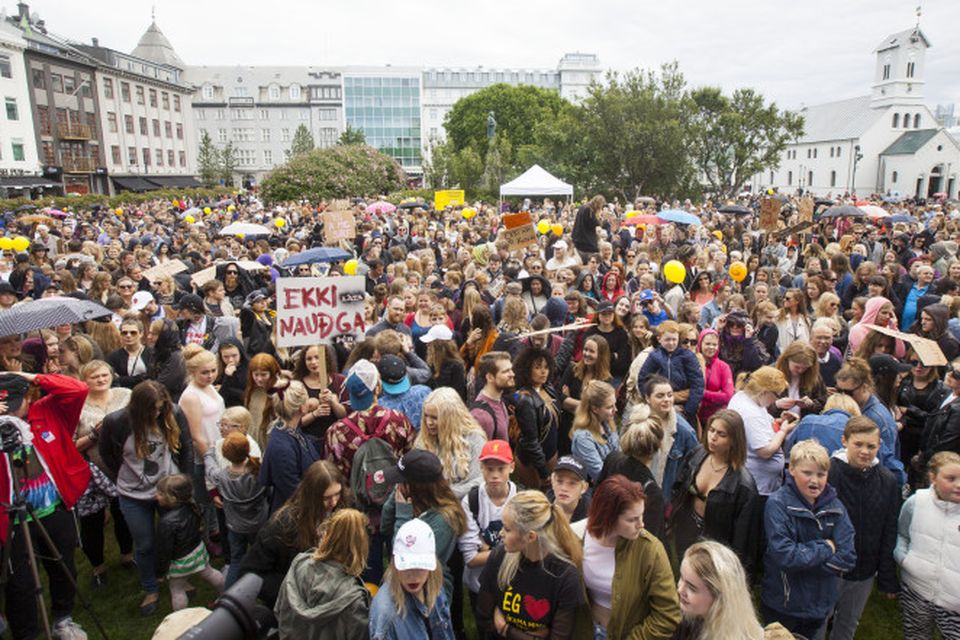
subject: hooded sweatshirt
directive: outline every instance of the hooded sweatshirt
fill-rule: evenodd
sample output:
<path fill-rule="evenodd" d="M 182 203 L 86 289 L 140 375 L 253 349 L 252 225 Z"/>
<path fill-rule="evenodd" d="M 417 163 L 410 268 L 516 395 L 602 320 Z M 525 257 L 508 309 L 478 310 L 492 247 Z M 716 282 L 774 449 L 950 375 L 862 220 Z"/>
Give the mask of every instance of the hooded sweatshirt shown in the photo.
<path fill-rule="evenodd" d="M 866 325 L 876 324 L 877 315 L 882 307 L 887 304 L 893 304 L 885 297 L 876 297 L 868 300 L 865 306 L 865 311 L 861 321 L 850 329 L 848 340 L 848 354 L 855 354 L 870 330 Z M 905 348 L 902 341 L 896 339 L 894 356 L 898 358 L 903 358 L 905 354 Z M 887 327 L 894 330 L 898 329 L 895 314 L 891 314 Z"/>
<path fill-rule="evenodd" d="M 221 468 L 216 459 L 215 449 L 211 447 L 206 452 L 204 458 L 207 479 L 214 485 L 223 501 L 227 528 L 235 533 L 253 535 L 266 523 L 269 514 L 268 489 L 259 483 L 257 476 L 252 473 L 235 474 L 228 469 Z"/>
<path fill-rule="evenodd" d="M 709 360 L 703 357 L 704 367 L 705 387 L 702 401 L 697 414 L 702 425 L 706 425 L 709 418 L 717 411 L 726 407 L 735 392 L 732 371 L 729 365 L 719 358 L 719 349 L 718 354 Z M 698 340 L 698 353 L 704 338 L 709 335 L 717 336 L 718 343 L 720 339 L 719 334 L 716 330 L 707 328 L 701 331 Z"/>
<path fill-rule="evenodd" d="M 249 358 L 241 341 L 232 336 L 221 341 L 219 350 L 223 351 L 224 347 L 231 346 L 235 347 L 239 350 L 240 360 L 234 373 L 228 377 L 221 372 L 217 382 L 220 386 L 220 393 L 227 408 L 235 406 L 244 406 L 243 397 L 247 381 L 248 367 Z"/>
<path fill-rule="evenodd" d="M 370 637 L 368 627 L 371 596 L 360 578 L 347 574 L 342 565 L 335 561 L 318 561 L 313 558 L 313 551 L 299 554 L 294 560 L 280 590 L 274 610 L 278 621 L 280 637 L 295 638 L 306 640 L 365 640 Z"/>
<path fill-rule="evenodd" d="M 950 317 L 949 307 L 939 302 L 923 307 L 922 312 L 918 313 L 918 318 L 911 330 L 921 336 L 937 342 L 948 362 L 952 362 L 960 353 L 960 344 L 950 331 L 948 325 Z M 934 329 L 928 333 L 921 329 L 921 313 L 926 313 L 934 321 Z"/>

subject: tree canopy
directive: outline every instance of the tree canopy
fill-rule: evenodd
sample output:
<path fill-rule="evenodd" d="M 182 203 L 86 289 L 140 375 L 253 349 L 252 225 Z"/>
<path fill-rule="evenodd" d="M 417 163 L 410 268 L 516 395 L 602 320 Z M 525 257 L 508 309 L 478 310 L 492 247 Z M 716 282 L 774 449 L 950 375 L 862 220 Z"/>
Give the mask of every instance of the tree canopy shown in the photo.
<path fill-rule="evenodd" d="M 304 124 L 300 124 L 295 131 L 290 149 L 287 152 L 288 157 L 291 157 L 314 150 L 315 146 L 314 138 L 308 128 Z"/>
<path fill-rule="evenodd" d="M 343 145 L 362 145 L 366 144 L 365 133 L 360 129 L 354 129 L 348 124 L 345 131 L 341 135 L 338 141 L 338 144 Z"/>

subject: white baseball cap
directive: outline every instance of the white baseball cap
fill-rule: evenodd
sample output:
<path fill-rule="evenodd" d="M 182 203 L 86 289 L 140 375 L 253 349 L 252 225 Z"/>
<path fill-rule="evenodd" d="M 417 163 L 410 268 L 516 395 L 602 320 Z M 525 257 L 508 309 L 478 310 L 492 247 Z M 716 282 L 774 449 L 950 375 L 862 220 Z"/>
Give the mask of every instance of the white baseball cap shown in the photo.
<path fill-rule="evenodd" d="M 135 311 L 142 311 L 148 305 L 154 301 L 154 297 L 150 292 L 144 291 L 137 291 L 132 297 L 131 308 Z"/>
<path fill-rule="evenodd" d="M 394 539 L 393 552 L 393 557 L 396 569 L 401 571 L 405 570 L 418 569 L 433 571 L 437 565 L 435 535 L 430 526 L 421 519 L 413 519 L 404 524 L 398 531 Z"/>
<path fill-rule="evenodd" d="M 440 325 L 435 325 L 430 328 L 427 333 L 420 337 L 421 342 L 426 343 L 430 343 L 436 340 L 453 340 L 453 334 L 450 328 L 444 324 L 438 324 Z"/>
<path fill-rule="evenodd" d="M 568 244 L 563 240 L 559 240 L 553 244 L 553 248 L 556 249 L 566 249 L 568 248 Z"/>

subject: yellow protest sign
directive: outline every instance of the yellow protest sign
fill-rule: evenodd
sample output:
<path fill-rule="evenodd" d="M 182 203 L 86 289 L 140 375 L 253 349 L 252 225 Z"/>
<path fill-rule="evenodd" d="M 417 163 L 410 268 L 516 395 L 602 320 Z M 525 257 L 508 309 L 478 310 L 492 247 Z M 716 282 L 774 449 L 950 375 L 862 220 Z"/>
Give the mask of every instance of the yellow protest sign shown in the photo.
<path fill-rule="evenodd" d="M 463 205 L 465 202 L 465 192 L 462 190 L 447 190 L 443 191 L 435 191 L 435 208 L 437 211 L 441 211 L 449 206 Z"/>

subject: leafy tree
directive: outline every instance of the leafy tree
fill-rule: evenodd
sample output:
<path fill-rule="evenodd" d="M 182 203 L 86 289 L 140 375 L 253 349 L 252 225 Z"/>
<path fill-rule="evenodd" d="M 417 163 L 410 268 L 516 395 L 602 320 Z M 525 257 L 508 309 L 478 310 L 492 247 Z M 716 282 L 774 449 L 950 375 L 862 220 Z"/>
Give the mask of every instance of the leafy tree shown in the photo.
<path fill-rule="evenodd" d="M 424 154 L 423 162 L 424 180 L 425 185 L 439 189 L 447 187 L 449 175 L 451 158 L 455 154 L 449 142 L 440 143 L 434 140 L 429 143 L 429 148 L 428 153 Z"/>
<path fill-rule="evenodd" d="M 341 135 L 337 144 L 344 145 L 366 145 L 366 140 L 365 135 L 363 131 L 359 129 L 353 129 L 348 123 L 346 130 Z"/>
<path fill-rule="evenodd" d="M 201 135 L 198 153 L 198 167 L 200 179 L 204 186 L 212 186 L 216 184 L 220 173 L 220 162 L 219 153 L 212 141 L 207 131 L 203 131 Z"/>
<path fill-rule="evenodd" d="M 513 156 L 510 140 L 497 134 L 488 149 L 485 160 L 482 181 L 483 190 L 491 194 L 498 193 L 500 185 L 504 183 L 509 170 L 508 160 Z"/>
<path fill-rule="evenodd" d="M 295 131 L 290 149 L 286 151 L 288 158 L 313 150 L 315 147 L 315 143 L 312 134 L 304 124 L 300 124 Z"/>
<path fill-rule="evenodd" d="M 261 184 L 261 192 L 268 203 L 306 198 L 314 203 L 324 199 L 374 195 L 393 192 L 403 187 L 406 181 L 406 175 L 400 165 L 394 159 L 367 145 L 337 145 L 324 149 L 317 149 L 292 156 L 285 164 L 275 169 Z"/>
<path fill-rule="evenodd" d="M 233 177 L 236 171 L 239 161 L 238 152 L 230 141 L 219 153 L 219 166 L 218 177 L 228 186 L 233 186 Z"/>
<path fill-rule="evenodd" d="M 740 192 L 742 185 L 752 176 L 760 172 L 777 167 L 787 143 L 803 134 L 804 117 L 789 111 L 780 111 L 774 103 L 765 104 L 763 97 L 752 89 L 739 89 L 730 97 L 724 96 L 720 88 L 705 87 L 692 91 L 693 120 L 689 130 L 691 154 L 702 179 L 711 192 L 725 198 Z"/>
<path fill-rule="evenodd" d="M 450 157 L 448 182 L 447 186 L 460 188 L 473 193 L 479 190 L 482 184 L 484 169 L 484 161 L 480 154 L 471 146 L 458 152 L 456 152 Z"/>

